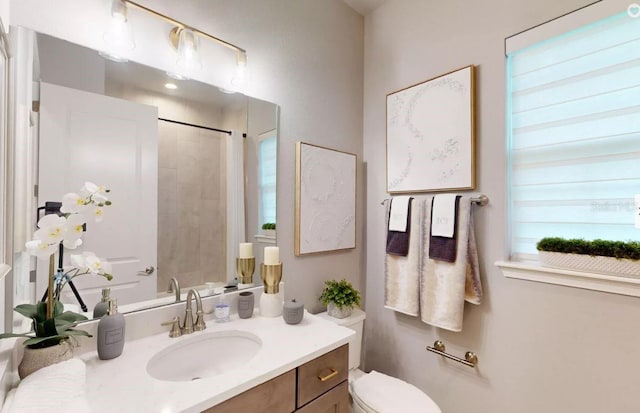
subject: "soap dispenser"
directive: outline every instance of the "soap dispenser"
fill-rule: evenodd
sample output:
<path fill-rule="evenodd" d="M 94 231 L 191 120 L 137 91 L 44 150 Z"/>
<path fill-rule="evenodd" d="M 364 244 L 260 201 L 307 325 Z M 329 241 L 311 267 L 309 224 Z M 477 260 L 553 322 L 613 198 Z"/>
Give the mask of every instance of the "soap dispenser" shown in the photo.
<path fill-rule="evenodd" d="M 125 329 L 125 319 L 123 315 L 117 312 L 117 303 L 115 299 L 111 299 L 108 304 L 108 312 L 100 320 L 98 325 L 97 344 L 97 351 L 100 360 L 107 360 L 115 358 L 121 355 L 124 347 Z"/>
<path fill-rule="evenodd" d="M 96 304 L 93 311 L 93 318 L 99 318 L 107 314 L 110 298 L 110 288 L 102 288 L 102 296 L 101 301 Z"/>

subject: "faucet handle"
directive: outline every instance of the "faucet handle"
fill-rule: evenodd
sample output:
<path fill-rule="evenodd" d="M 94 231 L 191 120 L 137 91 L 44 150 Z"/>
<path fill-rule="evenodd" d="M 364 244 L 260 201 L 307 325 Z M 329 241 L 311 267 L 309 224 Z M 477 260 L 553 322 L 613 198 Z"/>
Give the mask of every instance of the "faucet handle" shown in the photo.
<path fill-rule="evenodd" d="M 178 315 L 177 317 L 175 317 L 170 321 L 164 322 L 160 324 L 163 326 L 171 325 L 171 329 L 169 333 L 169 337 L 173 338 L 181 336 L 182 334 L 180 327 L 180 320 Z"/>
<path fill-rule="evenodd" d="M 201 310 L 197 310 L 196 313 L 197 316 L 196 321 L 193 327 L 194 332 L 195 331 L 201 331 L 205 329 L 206 329 L 206 325 L 204 321 L 203 314 L 206 314 Z"/>

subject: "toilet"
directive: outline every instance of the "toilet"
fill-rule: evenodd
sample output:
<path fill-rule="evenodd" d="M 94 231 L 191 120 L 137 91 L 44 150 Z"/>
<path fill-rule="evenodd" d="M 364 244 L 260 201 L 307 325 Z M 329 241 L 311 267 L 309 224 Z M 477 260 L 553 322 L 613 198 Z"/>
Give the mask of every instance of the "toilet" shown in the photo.
<path fill-rule="evenodd" d="M 366 373 L 359 369 L 364 322 L 366 315 L 362 310 L 354 308 L 351 316 L 341 319 L 329 316 L 326 312 L 317 315 L 322 318 L 334 323 L 354 330 L 356 333 L 349 342 L 349 390 L 353 402 L 352 407 L 353 413 L 441 413 L 441 410 L 431 398 L 416 387 L 399 379 L 374 371 Z"/>

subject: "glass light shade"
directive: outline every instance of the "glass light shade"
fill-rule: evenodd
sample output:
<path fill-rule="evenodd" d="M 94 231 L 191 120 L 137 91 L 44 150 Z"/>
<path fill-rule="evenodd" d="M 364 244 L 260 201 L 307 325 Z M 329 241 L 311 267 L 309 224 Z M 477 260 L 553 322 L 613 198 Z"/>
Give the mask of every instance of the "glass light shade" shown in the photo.
<path fill-rule="evenodd" d="M 182 29 L 179 34 L 178 53 L 177 65 L 182 75 L 196 69 L 201 69 L 201 64 L 199 52 L 199 38 L 192 30 L 186 29 Z"/>
<path fill-rule="evenodd" d="M 127 9 L 125 4 L 120 0 L 113 0 L 111 10 L 111 17 L 103 36 L 106 44 L 105 50 L 99 54 L 114 61 L 128 61 L 124 57 L 128 51 L 135 49 L 135 43 L 132 29 L 130 24 L 127 24 Z"/>
<path fill-rule="evenodd" d="M 245 52 L 238 51 L 236 55 L 236 64 L 234 72 L 232 76 L 229 89 L 236 92 L 244 92 L 246 87 L 247 79 L 246 70 L 247 72 L 247 57 Z"/>

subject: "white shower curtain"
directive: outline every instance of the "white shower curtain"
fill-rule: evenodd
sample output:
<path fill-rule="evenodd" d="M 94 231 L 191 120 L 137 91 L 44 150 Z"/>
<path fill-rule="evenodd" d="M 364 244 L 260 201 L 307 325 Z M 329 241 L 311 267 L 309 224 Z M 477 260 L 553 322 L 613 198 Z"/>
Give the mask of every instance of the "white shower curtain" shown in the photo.
<path fill-rule="evenodd" d="M 227 279 L 229 274 L 235 275 L 236 259 L 238 255 L 239 243 L 245 242 L 245 201 L 244 190 L 245 186 L 244 169 L 244 139 L 241 131 L 233 130 L 231 136 L 226 140 L 227 190 Z"/>

